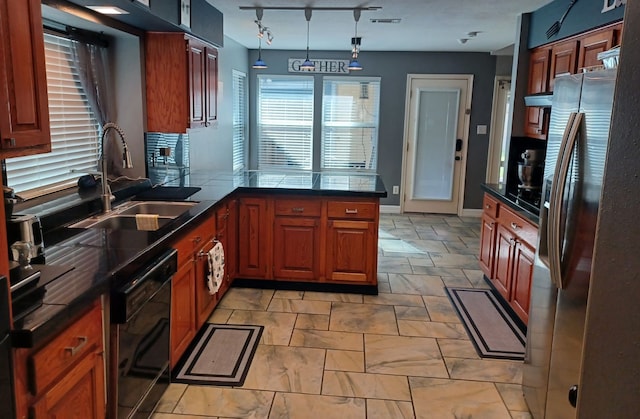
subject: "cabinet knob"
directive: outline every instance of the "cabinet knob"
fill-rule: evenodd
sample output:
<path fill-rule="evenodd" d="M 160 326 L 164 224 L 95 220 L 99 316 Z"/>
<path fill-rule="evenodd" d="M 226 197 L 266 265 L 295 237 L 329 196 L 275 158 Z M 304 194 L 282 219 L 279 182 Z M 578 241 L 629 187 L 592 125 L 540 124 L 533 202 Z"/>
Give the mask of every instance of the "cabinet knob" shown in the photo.
<path fill-rule="evenodd" d="M 193 240 L 194 243 L 197 244 L 201 242 L 202 238 L 200 236 L 196 236 Z"/>
<path fill-rule="evenodd" d="M 290 210 L 292 210 L 292 212 L 299 213 L 303 213 L 304 211 L 304 207 L 294 207 Z"/>
<path fill-rule="evenodd" d="M 491 205 L 490 204 L 486 204 L 485 207 L 486 209 L 490 209 L 491 207 Z"/>
<path fill-rule="evenodd" d="M 520 228 L 520 226 L 514 222 L 511 222 L 511 227 L 515 230 L 516 230 Z"/>
<path fill-rule="evenodd" d="M 16 139 L 12 137 L 13 138 L 5 138 L 4 140 L 7 146 L 10 147 L 15 147 L 16 145 Z"/>
<path fill-rule="evenodd" d="M 347 209 L 349 208 L 345 209 L 345 214 L 358 214 L 358 209 Z"/>

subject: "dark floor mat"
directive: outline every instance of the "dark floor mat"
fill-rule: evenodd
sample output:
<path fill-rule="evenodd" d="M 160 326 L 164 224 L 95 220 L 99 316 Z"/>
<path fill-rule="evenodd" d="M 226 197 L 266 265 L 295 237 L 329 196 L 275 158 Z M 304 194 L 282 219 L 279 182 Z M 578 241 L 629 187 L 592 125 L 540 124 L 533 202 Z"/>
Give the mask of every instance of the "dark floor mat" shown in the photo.
<path fill-rule="evenodd" d="M 142 192 L 136 195 L 135 200 L 184 200 L 202 189 L 199 187 L 157 187 Z"/>

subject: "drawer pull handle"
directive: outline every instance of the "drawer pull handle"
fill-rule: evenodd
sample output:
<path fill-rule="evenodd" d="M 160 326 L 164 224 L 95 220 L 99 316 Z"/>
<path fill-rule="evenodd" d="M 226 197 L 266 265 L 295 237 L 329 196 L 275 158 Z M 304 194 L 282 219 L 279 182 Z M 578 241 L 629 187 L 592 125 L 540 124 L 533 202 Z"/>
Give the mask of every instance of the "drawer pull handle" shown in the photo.
<path fill-rule="evenodd" d="M 65 347 L 65 351 L 69 352 L 71 357 L 75 356 L 87 343 L 89 339 L 85 336 L 79 336 L 77 338 L 79 342 L 75 347 Z"/>
<path fill-rule="evenodd" d="M 200 236 L 196 236 L 193 240 L 194 243 L 197 244 L 201 242 L 202 238 Z"/>
<path fill-rule="evenodd" d="M 358 214 L 358 209 L 347 209 L 349 208 L 345 209 L 345 214 Z"/>
<path fill-rule="evenodd" d="M 292 207 L 292 212 L 299 213 L 303 213 L 304 211 L 304 207 Z"/>
<path fill-rule="evenodd" d="M 490 209 L 491 207 L 491 205 L 490 204 L 486 204 L 485 207 L 486 209 Z"/>
<path fill-rule="evenodd" d="M 511 227 L 515 230 L 516 230 L 520 228 L 520 226 L 514 222 L 511 222 Z"/>

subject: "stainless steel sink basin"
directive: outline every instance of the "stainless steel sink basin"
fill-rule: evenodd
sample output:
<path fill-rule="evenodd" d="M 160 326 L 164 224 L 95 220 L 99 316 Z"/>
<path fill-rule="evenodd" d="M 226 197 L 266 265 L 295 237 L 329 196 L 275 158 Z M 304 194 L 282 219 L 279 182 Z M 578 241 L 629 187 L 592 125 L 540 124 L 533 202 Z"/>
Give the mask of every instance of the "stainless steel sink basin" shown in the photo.
<path fill-rule="evenodd" d="M 159 229 L 187 211 L 198 202 L 141 201 L 129 201 L 114 208 L 111 212 L 90 217 L 69 226 L 71 228 L 97 228 L 114 229 L 145 230 L 150 231 Z M 135 215 L 147 215 L 151 217 L 144 217 L 137 220 Z M 154 218 L 150 216 L 157 216 L 157 224 Z"/>

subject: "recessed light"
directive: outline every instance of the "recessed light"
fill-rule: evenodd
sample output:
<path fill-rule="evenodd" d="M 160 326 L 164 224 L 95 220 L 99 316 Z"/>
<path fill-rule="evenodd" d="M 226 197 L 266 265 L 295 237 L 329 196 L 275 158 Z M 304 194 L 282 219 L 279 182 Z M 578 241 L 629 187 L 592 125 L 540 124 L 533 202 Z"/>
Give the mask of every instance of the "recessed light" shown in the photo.
<path fill-rule="evenodd" d="M 129 12 L 115 6 L 85 6 L 88 8 L 96 12 L 107 15 L 114 15 L 129 14 Z"/>

